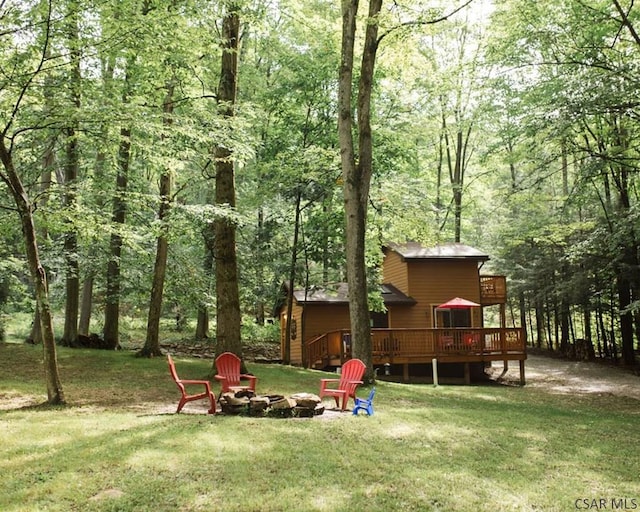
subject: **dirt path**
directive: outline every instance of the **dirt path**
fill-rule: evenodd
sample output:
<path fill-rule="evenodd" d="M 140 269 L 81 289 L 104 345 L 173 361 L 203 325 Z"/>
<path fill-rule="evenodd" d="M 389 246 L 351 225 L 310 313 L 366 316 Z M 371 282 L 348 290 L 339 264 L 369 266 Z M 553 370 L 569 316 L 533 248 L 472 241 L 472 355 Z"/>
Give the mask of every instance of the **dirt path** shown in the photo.
<path fill-rule="evenodd" d="M 598 363 L 569 361 L 538 355 L 529 355 L 525 367 L 526 383 L 527 387 L 544 389 L 554 393 L 581 394 L 608 394 L 616 396 L 625 396 L 640 400 L 640 377 L 616 367 Z M 519 378 L 518 365 L 512 362 L 506 375 L 507 380 L 517 382 Z M 502 371 L 502 362 L 494 363 L 493 371 L 496 376 Z"/>

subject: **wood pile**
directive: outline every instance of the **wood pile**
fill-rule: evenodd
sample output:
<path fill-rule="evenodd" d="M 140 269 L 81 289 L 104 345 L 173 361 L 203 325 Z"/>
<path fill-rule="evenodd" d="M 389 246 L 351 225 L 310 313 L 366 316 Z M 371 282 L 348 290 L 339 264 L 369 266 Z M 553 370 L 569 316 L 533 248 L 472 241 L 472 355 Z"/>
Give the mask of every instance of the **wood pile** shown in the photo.
<path fill-rule="evenodd" d="M 264 416 L 285 418 L 292 417 L 311 417 L 323 414 L 324 407 L 319 396 L 307 393 L 299 393 L 286 397 L 282 395 L 256 395 L 250 391 L 243 391 L 235 393 L 228 392 L 221 395 L 219 400 L 222 412 L 226 414 L 260 417 Z"/>

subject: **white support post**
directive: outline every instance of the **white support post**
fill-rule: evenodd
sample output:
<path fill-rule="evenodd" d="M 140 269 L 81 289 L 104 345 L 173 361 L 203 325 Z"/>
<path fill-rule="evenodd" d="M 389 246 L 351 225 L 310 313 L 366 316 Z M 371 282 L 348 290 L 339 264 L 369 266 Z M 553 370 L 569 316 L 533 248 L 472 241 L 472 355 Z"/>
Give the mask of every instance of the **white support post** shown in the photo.
<path fill-rule="evenodd" d="M 434 387 L 438 387 L 438 378 L 437 359 L 433 357 L 432 361 L 432 365 L 433 381 Z"/>

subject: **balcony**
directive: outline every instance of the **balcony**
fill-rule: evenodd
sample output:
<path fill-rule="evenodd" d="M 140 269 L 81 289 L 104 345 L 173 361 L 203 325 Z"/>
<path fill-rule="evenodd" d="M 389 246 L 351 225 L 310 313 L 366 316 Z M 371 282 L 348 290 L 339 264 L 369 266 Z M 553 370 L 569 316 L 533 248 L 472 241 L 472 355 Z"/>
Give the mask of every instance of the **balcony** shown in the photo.
<path fill-rule="evenodd" d="M 480 293 L 481 303 L 483 306 L 487 306 L 501 304 L 505 304 L 507 295 L 506 286 L 506 276 L 486 275 L 482 275 L 480 278 Z"/>

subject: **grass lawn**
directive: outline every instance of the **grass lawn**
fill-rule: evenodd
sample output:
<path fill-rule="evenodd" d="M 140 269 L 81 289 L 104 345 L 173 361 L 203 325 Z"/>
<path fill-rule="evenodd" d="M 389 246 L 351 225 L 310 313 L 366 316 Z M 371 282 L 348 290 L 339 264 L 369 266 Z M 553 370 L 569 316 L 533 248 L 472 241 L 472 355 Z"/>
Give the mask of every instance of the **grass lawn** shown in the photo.
<path fill-rule="evenodd" d="M 594 395 L 554 395 L 531 389 L 496 385 L 456 386 L 407 385 L 378 382 L 372 417 L 333 412 L 315 418 L 287 419 L 206 415 L 206 402 L 188 404 L 180 415 L 174 414 L 179 396 L 164 359 L 137 359 L 129 352 L 58 349 L 61 374 L 68 407 L 33 407 L 45 399 L 40 347 L 0 343 L 0 511 L 208 511 L 550 511 L 640 509 L 640 403 L 633 399 Z M 258 377 L 258 393 L 318 392 L 320 372 L 276 365 L 248 365 Z M 211 361 L 175 357 L 181 378 L 203 378 L 210 371 Z M 358 394 L 364 398 L 369 390 L 361 388 Z"/>

